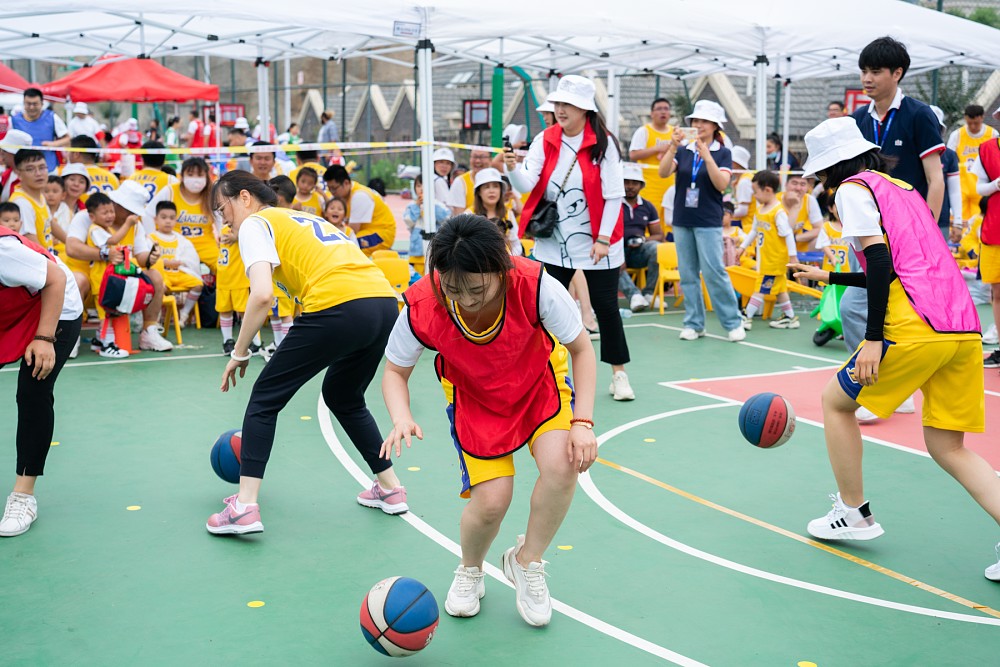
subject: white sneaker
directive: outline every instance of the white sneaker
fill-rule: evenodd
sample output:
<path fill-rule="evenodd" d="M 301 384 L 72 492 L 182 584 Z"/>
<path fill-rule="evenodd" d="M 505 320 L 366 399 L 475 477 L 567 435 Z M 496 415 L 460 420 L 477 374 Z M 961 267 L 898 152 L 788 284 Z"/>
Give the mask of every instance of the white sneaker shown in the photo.
<path fill-rule="evenodd" d="M 158 325 L 152 324 L 141 332 L 139 345 L 140 349 L 165 352 L 173 350 L 173 345 L 162 336 L 163 329 Z"/>
<path fill-rule="evenodd" d="M 895 413 L 904 414 L 911 414 L 915 413 L 914 397 L 912 395 L 906 399 L 900 406 L 896 408 Z"/>
<path fill-rule="evenodd" d="M 983 344 L 997 344 L 1000 340 L 1000 335 L 998 335 L 998 330 L 996 324 L 994 323 L 983 333 L 982 340 Z"/>
<path fill-rule="evenodd" d="M 618 371 L 613 374 L 612 380 L 609 391 L 613 396 L 614 400 L 619 401 L 627 401 L 635 399 L 635 395 L 630 385 L 627 374 L 623 371 Z"/>
<path fill-rule="evenodd" d="M 37 518 L 37 501 L 33 495 L 13 492 L 8 496 L 2 519 L 0 523 L 0 536 L 5 537 L 17 536 L 26 532 Z"/>
<path fill-rule="evenodd" d="M 748 331 L 752 330 L 753 322 L 752 318 L 748 317 L 744 315 L 742 318 L 742 324 L 744 331 Z"/>
<path fill-rule="evenodd" d="M 998 560 L 998 562 L 985 569 L 985 577 L 993 581 L 1000 581 L 1000 544 L 997 544 L 995 548 Z"/>
<path fill-rule="evenodd" d="M 129 316 L 130 328 L 131 333 L 138 333 L 142 331 L 143 319 L 143 314 L 140 310 L 140 312 L 133 313 Z"/>
<path fill-rule="evenodd" d="M 697 331 L 691 328 L 685 327 L 680 331 L 679 338 L 682 340 L 693 341 L 705 336 L 705 331 Z"/>
<path fill-rule="evenodd" d="M 81 343 L 81 339 L 78 335 L 78 338 L 69 354 L 69 359 L 74 359 L 78 357 L 79 350 Z"/>
<path fill-rule="evenodd" d="M 540 627 L 547 625 L 551 621 L 552 606 L 545 579 L 546 575 L 544 568 L 546 561 L 529 563 L 526 568 L 517 563 L 516 554 L 523 542 L 523 536 L 518 536 L 518 545 L 505 551 L 502 558 L 502 566 L 505 576 L 514 586 L 516 594 L 516 608 L 520 615 L 529 625 Z"/>
<path fill-rule="evenodd" d="M 104 358 L 117 359 L 127 358 L 130 355 L 128 351 L 118 348 L 114 342 L 110 343 L 102 344 L 98 355 Z"/>
<path fill-rule="evenodd" d="M 738 342 L 742 341 L 746 339 L 746 330 L 742 325 L 728 332 L 728 340 L 731 342 Z"/>
<path fill-rule="evenodd" d="M 631 297 L 629 305 L 631 312 L 640 312 L 649 308 L 650 302 L 640 293 L 636 293 Z"/>
<path fill-rule="evenodd" d="M 878 421 L 879 417 L 866 408 L 862 406 L 855 413 L 857 421 L 862 424 L 874 423 Z"/>
<path fill-rule="evenodd" d="M 869 540 L 874 539 L 884 534 L 882 527 L 874 521 L 867 501 L 858 508 L 851 508 L 845 505 L 838 494 L 829 495 L 833 503 L 833 507 L 827 515 L 809 522 L 806 532 L 815 537 L 828 540 Z"/>
<path fill-rule="evenodd" d="M 455 571 L 453 583 L 449 589 L 445 603 L 445 609 L 448 614 L 455 617 L 472 617 L 478 614 L 480 610 L 480 600 L 485 594 L 484 574 L 479 567 L 465 567 L 460 565 Z"/>
<path fill-rule="evenodd" d="M 650 308 L 658 311 L 660 307 L 661 297 L 659 296 L 654 296 L 650 302 Z"/>
<path fill-rule="evenodd" d="M 789 317 L 785 315 L 776 320 L 769 321 L 769 327 L 777 329 L 798 329 L 801 324 L 797 316 Z"/>

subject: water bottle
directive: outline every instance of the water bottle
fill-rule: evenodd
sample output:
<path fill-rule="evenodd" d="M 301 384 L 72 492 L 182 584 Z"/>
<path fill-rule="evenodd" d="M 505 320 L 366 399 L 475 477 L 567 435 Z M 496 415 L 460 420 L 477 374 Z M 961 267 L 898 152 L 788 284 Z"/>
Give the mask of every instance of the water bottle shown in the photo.
<path fill-rule="evenodd" d="M 622 320 L 627 319 L 632 317 L 633 313 L 630 309 L 626 308 L 620 308 L 619 311 Z"/>

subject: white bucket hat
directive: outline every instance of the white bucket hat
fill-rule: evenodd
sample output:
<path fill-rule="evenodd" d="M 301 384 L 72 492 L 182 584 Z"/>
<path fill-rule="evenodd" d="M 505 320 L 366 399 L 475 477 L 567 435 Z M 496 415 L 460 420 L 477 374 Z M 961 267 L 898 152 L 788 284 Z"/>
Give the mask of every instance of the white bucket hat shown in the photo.
<path fill-rule="evenodd" d="M 60 176 L 64 178 L 70 175 L 76 175 L 84 177 L 87 182 L 87 187 L 89 188 L 91 180 L 89 173 L 85 166 L 80 163 L 69 163 L 64 165 L 61 171 Z"/>
<path fill-rule="evenodd" d="M 732 159 L 733 163 L 741 166 L 746 169 L 750 164 L 750 154 L 749 150 L 741 146 L 734 146 L 731 151 Z"/>
<path fill-rule="evenodd" d="M 805 135 L 806 148 L 809 155 L 803 168 L 806 176 L 813 175 L 843 161 L 856 157 L 873 149 L 880 149 L 878 145 L 867 140 L 863 137 L 853 117 L 842 117 L 826 120 Z"/>
<path fill-rule="evenodd" d="M 138 182 L 130 180 L 125 180 L 119 187 L 108 195 L 113 202 L 121 206 L 131 213 L 141 216 L 144 214 L 148 198 L 147 192 Z"/>
<path fill-rule="evenodd" d="M 0 149 L 11 154 L 16 154 L 19 147 L 28 147 L 33 145 L 33 137 L 26 132 L 14 129 L 9 129 L 4 138 L 0 140 Z"/>
<path fill-rule="evenodd" d="M 535 108 L 537 112 L 545 112 L 554 113 L 555 111 L 554 105 L 548 99 Z"/>
<path fill-rule="evenodd" d="M 507 137 L 512 144 L 516 146 L 526 142 L 527 138 L 527 129 L 525 125 L 509 124 L 503 129 L 503 136 Z"/>
<path fill-rule="evenodd" d="M 709 100 L 698 100 L 695 104 L 692 112 L 686 116 L 686 120 L 701 119 L 713 122 L 721 128 L 727 121 L 725 111 L 721 105 L 716 102 Z"/>
<path fill-rule="evenodd" d="M 945 122 L 945 118 L 943 110 L 939 107 L 934 105 L 930 105 L 930 109 L 934 114 L 938 121 L 942 129 L 946 129 L 947 126 Z"/>
<path fill-rule="evenodd" d="M 623 163 L 622 167 L 623 171 L 623 180 L 627 180 L 638 181 L 644 183 L 646 182 L 643 173 L 643 168 L 641 165 L 634 163 Z"/>
<path fill-rule="evenodd" d="M 238 117 L 234 122 L 232 129 L 237 130 L 242 130 L 244 131 L 249 130 L 249 124 L 247 118 L 243 117 Z"/>
<path fill-rule="evenodd" d="M 491 167 L 480 170 L 476 175 L 474 183 L 474 189 L 477 189 L 481 186 L 488 183 L 500 183 L 504 188 L 505 186 L 501 174 L 497 169 Z"/>
<path fill-rule="evenodd" d="M 435 162 L 441 160 L 450 161 L 454 165 L 456 162 L 454 152 L 450 148 L 445 147 L 436 149 L 433 153 L 431 160 Z"/>
<path fill-rule="evenodd" d="M 586 77 L 575 75 L 565 75 L 560 80 L 556 91 L 550 94 L 547 99 L 548 103 L 561 102 L 566 103 L 581 109 L 589 111 L 597 111 L 595 100 L 595 88 L 593 82 Z"/>
<path fill-rule="evenodd" d="M 89 113 L 89 108 L 87 104 L 82 102 L 76 102 L 73 108 L 73 113 L 75 114 L 80 113 L 85 115 Z"/>

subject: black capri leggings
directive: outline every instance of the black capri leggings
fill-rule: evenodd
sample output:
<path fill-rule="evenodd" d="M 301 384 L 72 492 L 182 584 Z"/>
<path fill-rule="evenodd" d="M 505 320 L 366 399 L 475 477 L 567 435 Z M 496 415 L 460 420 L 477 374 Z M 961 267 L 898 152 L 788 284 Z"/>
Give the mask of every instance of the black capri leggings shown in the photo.
<path fill-rule="evenodd" d="M 629 353 L 618 303 L 618 283 L 620 268 L 613 269 L 583 270 L 593 308 L 600 330 L 600 339 L 601 361 L 613 365 L 624 365 L 630 361 Z M 568 289 L 569 285 L 576 270 L 544 263 L 546 271 Z"/>
<path fill-rule="evenodd" d="M 79 336 L 82 318 L 71 320 L 60 320 L 57 326 L 55 345 L 55 367 L 45 379 L 39 380 L 32 377 L 32 368 L 21 359 L 16 396 L 18 411 L 18 420 L 16 434 L 16 447 L 17 453 L 16 474 L 22 476 L 43 476 L 46 458 L 50 450 L 54 428 L 54 385 Z"/>
<path fill-rule="evenodd" d="M 325 310 L 300 315 L 255 383 L 247 407 L 243 425 L 240 475 L 262 479 L 273 444 L 278 414 L 301 387 L 326 368 L 322 389 L 323 399 L 374 474 L 388 469 L 393 464 L 379 457 L 383 437 L 365 402 L 364 394 L 380 365 L 388 339 L 398 314 L 396 298 L 358 298 Z"/>

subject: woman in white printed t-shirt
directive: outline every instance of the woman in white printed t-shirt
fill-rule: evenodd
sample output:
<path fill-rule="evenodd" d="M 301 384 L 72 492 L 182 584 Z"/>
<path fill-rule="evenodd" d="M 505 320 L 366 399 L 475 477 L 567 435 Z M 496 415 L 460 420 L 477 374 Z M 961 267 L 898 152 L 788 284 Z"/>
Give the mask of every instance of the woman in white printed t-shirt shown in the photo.
<path fill-rule="evenodd" d="M 548 273 L 567 287 L 577 269 L 582 269 L 601 332 L 601 360 L 612 365 L 613 374 L 610 392 L 616 400 L 631 400 L 635 397 L 623 367 L 630 359 L 618 305 L 618 277 L 624 262 L 622 208 L 624 185 L 619 147 L 597 111 L 592 80 L 569 74 L 560 80 L 557 90 L 549 95 L 547 101 L 553 103 L 557 123 L 534 138 L 524 162 L 518 165 L 512 150 L 504 154 L 505 169 L 514 188 L 530 194 L 521 216 L 521 235 L 528 228 L 532 215 L 543 199 L 555 202 L 560 222 L 549 238 L 537 238 L 533 251 L 535 258 L 543 262 Z"/>

